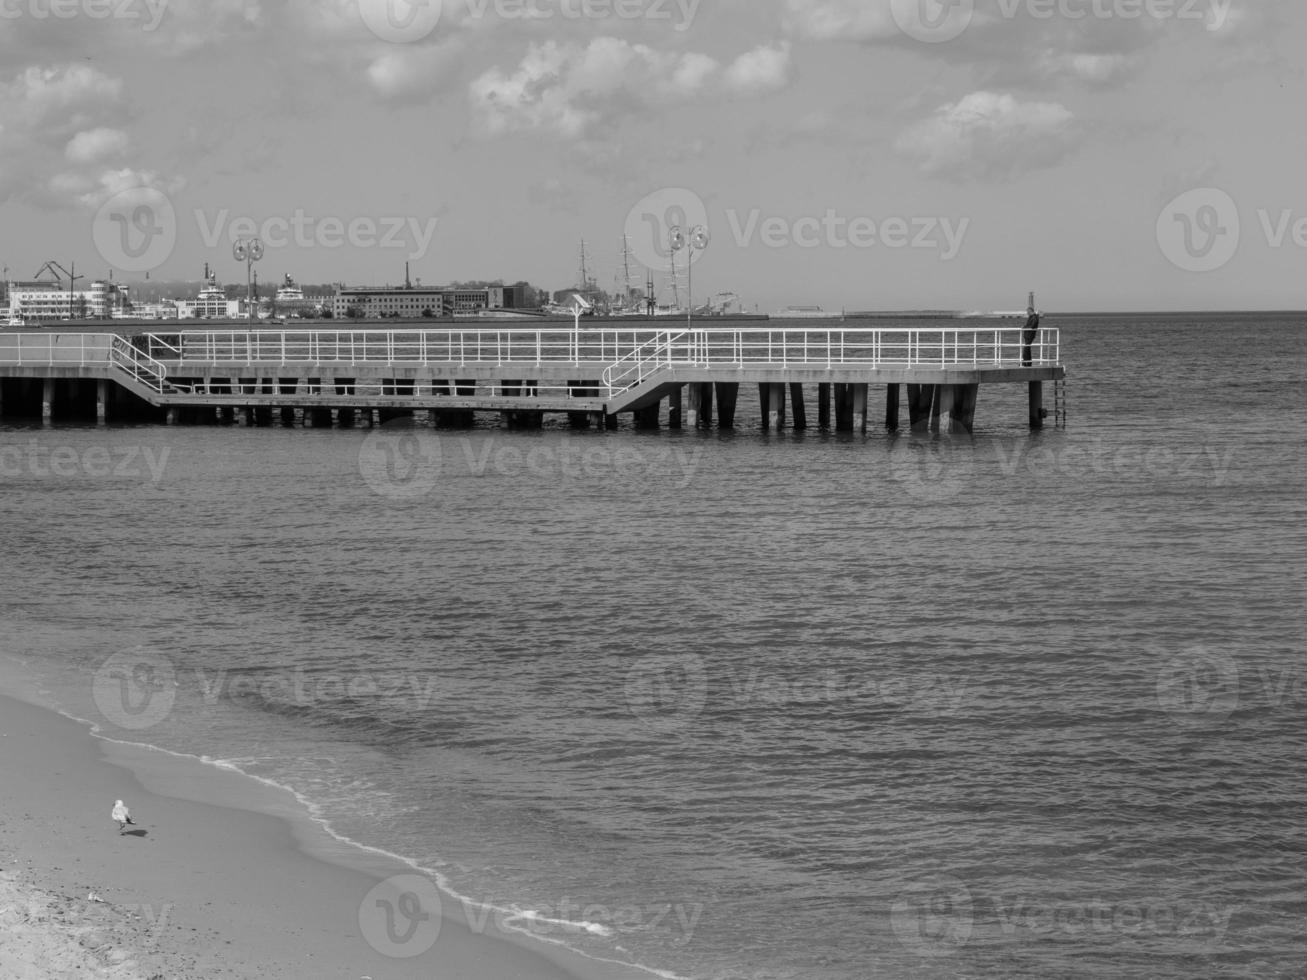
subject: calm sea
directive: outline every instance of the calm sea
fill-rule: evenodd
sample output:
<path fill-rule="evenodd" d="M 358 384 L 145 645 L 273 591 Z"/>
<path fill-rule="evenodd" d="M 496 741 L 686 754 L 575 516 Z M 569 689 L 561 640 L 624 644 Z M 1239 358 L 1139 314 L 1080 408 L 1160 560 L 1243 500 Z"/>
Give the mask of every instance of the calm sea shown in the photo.
<path fill-rule="evenodd" d="M 982 388 L 974 437 L 761 433 L 754 399 L 743 398 L 736 433 L 612 433 L 29 426 L 9 421 L 0 430 L 0 605 L 6 652 L 27 661 L 59 703 L 111 735 L 222 761 L 294 789 L 338 835 L 400 854 L 437 874 L 452 892 L 541 937 L 685 978 L 856 980 L 878 977 L 1301 977 L 1307 958 L 1307 660 L 1304 655 L 1307 518 L 1302 316 L 1055 317 L 1069 371 L 1067 428 L 1028 432 L 1022 386 Z"/>

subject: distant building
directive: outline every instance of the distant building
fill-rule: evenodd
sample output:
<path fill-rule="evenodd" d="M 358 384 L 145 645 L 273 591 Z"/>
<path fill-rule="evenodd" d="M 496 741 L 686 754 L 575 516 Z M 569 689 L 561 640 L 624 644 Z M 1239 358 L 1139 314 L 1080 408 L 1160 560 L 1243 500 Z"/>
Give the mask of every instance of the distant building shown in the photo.
<path fill-rule="evenodd" d="M 8 316 L 11 323 L 24 323 L 72 319 L 121 317 L 129 313 L 131 308 L 127 287 L 111 282 L 98 280 L 91 283 L 88 290 L 69 290 L 66 285 L 56 280 L 39 280 L 13 281 L 6 284 L 6 292 L 9 301 Z"/>
<path fill-rule="evenodd" d="M 334 316 L 338 318 L 414 318 L 475 315 L 479 312 L 518 308 L 523 299 L 521 288 L 508 285 L 465 289 L 410 287 L 338 287 L 334 302 Z"/>

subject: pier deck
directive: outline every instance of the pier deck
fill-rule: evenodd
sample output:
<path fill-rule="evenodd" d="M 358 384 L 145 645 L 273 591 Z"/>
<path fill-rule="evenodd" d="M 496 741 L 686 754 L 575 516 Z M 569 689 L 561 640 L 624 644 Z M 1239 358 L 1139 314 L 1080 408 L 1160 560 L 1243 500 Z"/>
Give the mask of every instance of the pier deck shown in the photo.
<path fill-rule="evenodd" d="M 1029 365 L 1023 363 L 1021 327 L 948 328 L 742 327 L 666 328 L 644 321 L 638 326 L 569 329 L 556 324 L 527 327 L 373 330 L 247 330 L 163 329 L 126 336 L 104 332 L 0 332 L 0 380 L 43 383 L 43 414 L 49 415 L 56 382 L 94 381 L 101 384 L 99 416 L 104 417 L 109 382 L 155 408 L 365 410 L 591 414 L 610 418 L 621 412 L 646 412 L 667 398 L 677 414 L 688 385 L 693 423 L 703 421 L 705 386 L 735 386 L 757 382 L 762 400 L 774 403 L 769 421 L 783 425 L 785 386 L 818 385 L 824 398 L 835 385 L 837 408 L 842 393 L 865 422 L 866 385 L 887 385 L 889 404 L 897 406 L 898 385 L 909 384 L 909 408 L 920 405 L 923 388 L 943 398 L 946 417 L 955 404 L 975 404 L 975 389 L 985 383 L 1026 383 L 1031 386 L 1032 424 L 1038 385 L 1064 379 L 1058 330 L 1042 329 L 1032 346 Z M 970 429 L 969 414 L 951 412 Z"/>

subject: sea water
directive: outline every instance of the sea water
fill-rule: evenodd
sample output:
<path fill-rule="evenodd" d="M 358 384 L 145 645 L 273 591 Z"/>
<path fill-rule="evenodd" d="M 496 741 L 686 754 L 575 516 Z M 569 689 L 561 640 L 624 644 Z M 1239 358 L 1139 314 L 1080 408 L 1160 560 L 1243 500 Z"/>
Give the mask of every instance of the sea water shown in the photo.
<path fill-rule="evenodd" d="M 973 437 L 883 432 L 875 387 L 867 435 L 761 431 L 755 396 L 743 390 L 736 432 L 434 431 L 39 426 L 8 420 L 0 432 L 0 601 L 4 653 L 27 663 L 57 703 L 114 737 L 201 756 L 290 788 L 339 836 L 401 855 L 434 874 L 468 913 L 600 956 L 687 978 L 859 980 L 876 977 L 1290 977 L 1307 961 L 1305 592 L 1303 317 L 1265 315 L 1051 317 L 1068 367 L 1066 427 L 1027 431 L 1025 386 L 982 386 Z"/>

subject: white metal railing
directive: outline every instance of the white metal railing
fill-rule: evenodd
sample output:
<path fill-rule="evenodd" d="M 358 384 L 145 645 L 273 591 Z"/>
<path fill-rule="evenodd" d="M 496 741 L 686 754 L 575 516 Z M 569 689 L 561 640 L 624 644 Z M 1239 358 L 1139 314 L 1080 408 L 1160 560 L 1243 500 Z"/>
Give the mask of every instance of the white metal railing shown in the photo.
<path fill-rule="evenodd" d="M 944 328 L 833 329 L 705 328 L 676 333 L 653 328 L 561 329 L 438 329 L 403 331 L 349 330 L 238 331 L 195 331 L 149 335 L 148 350 L 159 360 L 244 365 L 306 363 L 379 363 L 418 366 L 584 364 L 617 367 L 624 362 L 640 359 L 642 349 L 667 344 L 667 363 L 706 367 L 755 365 L 804 366 L 916 366 L 971 367 L 1021 364 L 1022 328 Z M 1057 329 L 1042 327 L 1033 346 L 1033 364 L 1046 366 L 1060 363 L 1060 337 Z"/>
<path fill-rule="evenodd" d="M 0 331 L 0 365 L 25 366 L 51 366 L 84 367 L 108 364 L 115 333 L 9 333 Z"/>
<path fill-rule="evenodd" d="M 110 350 L 110 363 L 129 374 L 137 381 L 160 393 L 168 386 L 166 380 L 166 367 L 148 354 L 136 348 L 128 338 L 115 335 Z"/>
<path fill-rule="evenodd" d="M 686 338 L 686 331 L 680 333 L 662 332 L 624 356 L 603 370 L 603 382 L 610 396 L 623 392 L 641 384 L 648 375 L 671 364 L 677 342 Z M 688 355 L 692 352 L 688 346 L 683 352 Z"/>

